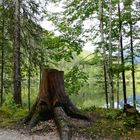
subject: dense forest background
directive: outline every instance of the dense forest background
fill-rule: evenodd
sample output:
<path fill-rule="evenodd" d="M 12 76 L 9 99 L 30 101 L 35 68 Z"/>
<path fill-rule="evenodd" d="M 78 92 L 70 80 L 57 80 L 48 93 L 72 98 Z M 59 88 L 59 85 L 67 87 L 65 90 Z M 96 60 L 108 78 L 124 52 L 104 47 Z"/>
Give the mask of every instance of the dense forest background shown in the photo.
<path fill-rule="evenodd" d="M 1 0 L 0 3 L 0 79 L 0 105 L 12 105 L 16 104 L 24 106 L 30 109 L 38 93 L 42 69 L 45 68 L 53 68 L 65 71 L 65 85 L 66 91 L 73 103 L 80 108 L 86 108 L 91 106 L 108 107 L 112 108 L 117 107 L 118 109 L 121 101 L 127 103 L 128 98 L 132 97 L 132 103 L 136 108 L 137 102 L 137 98 L 140 93 L 140 36 L 140 4 L 139 0 L 78 0 L 61 1 L 53 0 L 48 1 L 26 0 Z M 50 21 L 54 29 L 52 30 L 42 28 L 41 23 L 45 20 Z M 95 50 L 89 52 L 82 49 L 88 42 Z M 54 8 L 61 9 L 54 11 L 47 7 L 52 4 Z"/>

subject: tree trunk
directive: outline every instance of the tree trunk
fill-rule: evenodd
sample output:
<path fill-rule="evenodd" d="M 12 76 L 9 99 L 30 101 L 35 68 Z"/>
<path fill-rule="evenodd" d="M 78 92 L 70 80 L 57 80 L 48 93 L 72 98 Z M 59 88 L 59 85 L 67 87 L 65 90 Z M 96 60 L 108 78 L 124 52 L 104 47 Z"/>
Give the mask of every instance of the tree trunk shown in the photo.
<path fill-rule="evenodd" d="M 28 62 L 29 64 L 28 64 L 28 108 L 30 110 L 30 93 L 31 93 L 31 58 L 30 57 L 32 57 L 30 56 L 31 54 L 29 49 L 29 59 L 28 59 Z M 30 49 L 30 48 L 29 48 Z"/>
<path fill-rule="evenodd" d="M 63 71 L 59 71 L 54 69 L 44 69 L 42 75 L 42 79 L 40 85 L 39 93 L 37 98 L 36 101 L 27 117 L 25 118 L 24 122 L 28 123 L 30 128 L 35 126 L 38 122 L 38 121 L 43 120 L 55 119 L 61 135 L 63 135 L 62 137 L 69 137 L 68 133 L 67 132 L 65 136 L 64 135 L 61 130 L 63 130 L 67 128 L 69 126 L 66 126 L 65 121 L 65 119 L 62 121 L 61 121 L 63 118 L 67 118 L 64 116 L 69 116 L 71 117 L 89 120 L 89 118 L 81 114 L 77 108 L 73 105 L 68 97 L 65 92 L 64 85 L 64 78 L 63 80 L 64 73 Z M 64 124 L 63 122 L 64 120 Z"/>
<path fill-rule="evenodd" d="M 4 35 L 5 25 L 5 16 L 4 18 L 5 14 L 4 16 L 5 12 L 4 5 L 4 1 L 2 1 L 2 36 L 1 51 L 1 87 L 0 94 L 1 92 L 0 97 L 0 104 L 2 107 L 3 101 L 3 94 L 4 80 L 4 49 L 5 39 Z"/>
<path fill-rule="evenodd" d="M 113 78 L 112 63 L 112 1 L 110 0 L 109 3 L 109 14 L 110 12 L 109 19 L 109 27 L 110 25 L 109 30 L 109 59 L 108 57 L 109 64 L 108 79 L 109 87 L 110 101 L 110 107 L 113 108 L 114 108 L 114 98 L 113 83 Z"/>
<path fill-rule="evenodd" d="M 104 63 L 104 79 L 105 87 L 105 91 L 106 103 L 106 107 L 109 108 L 108 101 L 108 95 L 107 84 L 107 80 L 106 71 L 106 67 Z"/>
<path fill-rule="evenodd" d="M 106 102 L 106 106 L 108 109 L 108 96 L 107 81 L 107 63 L 106 56 L 106 52 L 104 44 L 105 44 L 104 39 L 103 23 L 103 4 L 102 0 L 99 0 L 99 12 L 100 26 L 101 40 L 101 45 L 103 52 L 103 56 L 104 62 L 103 60 L 104 65 L 103 63 L 104 77 L 105 91 Z"/>
<path fill-rule="evenodd" d="M 123 45 L 122 30 L 122 20 L 120 8 L 120 1 L 118 4 L 118 9 L 119 23 L 119 31 L 120 35 L 119 39 L 121 52 L 121 60 L 122 70 L 122 74 L 123 88 L 124 103 L 126 106 L 127 102 L 126 89 L 125 71 L 124 65 L 125 67 L 124 60 L 124 55 L 123 51 L 124 51 Z"/>
<path fill-rule="evenodd" d="M 14 99 L 15 103 L 20 105 L 22 104 L 21 93 L 21 78 L 20 63 L 20 6 L 21 0 L 16 0 L 15 3 L 15 29 L 14 44 Z"/>
<path fill-rule="evenodd" d="M 28 44 L 27 42 L 28 46 L 28 79 L 27 84 L 28 82 L 27 86 L 28 92 L 28 108 L 30 112 L 31 106 L 31 67 L 32 69 L 31 60 L 31 38 L 29 34 L 28 35 Z"/>
<path fill-rule="evenodd" d="M 119 96 L 120 90 L 120 54 L 119 56 L 120 49 L 120 45 L 118 45 L 118 59 L 117 57 L 118 61 L 118 65 L 117 63 L 118 67 L 117 65 L 118 69 L 117 74 L 117 88 L 116 86 L 117 94 L 117 109 L 119 109 L 119 104 L 120 100 L 119 102 L 120 98 L 120 94 Z"/>
<path fill-rule="evenodd" d="M 131 48 L 130 46 L 131 54 L 131 58 L 132 72 L 132 78 L 133 92 L 133 102 L 135 109 L 136 107 L 136 93 L 135 80 L 135 73 L 134 60 L 134 55 L 133 42 L 133 29 L 132 16 L 130 11 L 130 44 Z M 130 8 L 131 10 L 131 7 Z"/>
<path fill-rule="evenodd" d="M 135 72 L 134 61 L 134 57 L 133 44 L 132 30 L 132 23 L 130 23 L 130 31 L 131 37 L 130 35 L 131 47 L 131 57 L 132 71 L 132 79 L 133 85 L 132 83 L 133 87 L 133 102 L 135 109 L 136 107 L 136 94 L 135 81 Z"/>

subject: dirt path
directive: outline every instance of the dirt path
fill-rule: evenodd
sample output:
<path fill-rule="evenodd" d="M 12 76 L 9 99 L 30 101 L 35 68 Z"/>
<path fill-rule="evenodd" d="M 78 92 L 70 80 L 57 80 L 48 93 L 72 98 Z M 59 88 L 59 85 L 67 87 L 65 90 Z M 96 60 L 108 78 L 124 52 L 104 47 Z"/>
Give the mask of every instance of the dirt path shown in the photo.
<path fill-rule="evenodd" d="M 37 126 L 30 130 L 28 130 L 26 126 L 22 125 L 24 126 L 18 125 L 20 126 L 13 128 L 15 129 L 8 129 L 0 128 L 0 140 L 60 140 L 59 135 L 57 129 L 53 120 L 49 120 L 51 121 L 41 122 L 37 125 Z"/>
<path fill-rule="evenodd" d="M 0 140 L 60 140 L 59 136 L 57 132 L 58 131 L 48 132 L 44 133 L 39 135 L 35 134 L 30 135 L 22 132 L 20 131 L 8 129 L 4 129 L 0 128 Z"/>
<path fill-rule="evenodd" d="M 56 125 L 55 124 L 53 120 L 48 120 L 50 121 L 40 122 L 36 127 L 32 128 L 34 129 L 28 130 L 27 127 L 23 125 L 24 126 L 18 125 L 20 126 L 19 129 L 16 126 L 14 129 L 10 129 L 0 128 L 0 140 L 60 140 Z M 86 135 L 79 133 L 74 132 L 76 131 L 72 131 L 72 136 L 71 140 L 91 140 L 91 139 L 86 137 Z M 70 123 L 76 126 L 79 125 L 81 126 L 86 124 L 87 126 L 87 122 L 81 121 L 79 121 L 75 119 L 72 119 L 68 121 L 72 122 Z"/>

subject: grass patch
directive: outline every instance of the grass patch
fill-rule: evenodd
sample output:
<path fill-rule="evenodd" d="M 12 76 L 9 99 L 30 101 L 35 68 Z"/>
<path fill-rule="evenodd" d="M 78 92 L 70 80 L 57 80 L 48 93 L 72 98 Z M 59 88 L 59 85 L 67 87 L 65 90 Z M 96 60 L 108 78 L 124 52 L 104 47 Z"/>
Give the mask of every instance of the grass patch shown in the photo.
<path fill-rule="evenodd" d="M 0 110 L 0 119 L 1 117 L 0 122 L 0 127 L 11 127 L 15 125 L 13 124 L 15 124 L 27 114 L 27 109 L 23 107 L 19 107 L 15 105 L 11 106 L 7 105 L 5 107 L 5 105 L 1 107 Z"/>
<path fill-rule="evenodd" d="M 138 115 L 137 118 L 132 116 L 126 116 L 125 112 L 124 114 L 123 111 L 124 110 L 111 109 L 107 109 L 92 107 L 81 110 L 85 114 L 86 114 L 91 117 L 92 121 L 91 125 L 84 126 L 75 128 L 77 132 L 87 133 L 86 134 L 91 138 L 96 140 L 101 139 L 109 139 L 113 140 L 126 139 L 134 139 L 135 137 L 138 138 L 135 134 L 135 132 L 140 132 L 140 128 L 136 127 L 140 124 L 139 122 L 140 118 Z"/>

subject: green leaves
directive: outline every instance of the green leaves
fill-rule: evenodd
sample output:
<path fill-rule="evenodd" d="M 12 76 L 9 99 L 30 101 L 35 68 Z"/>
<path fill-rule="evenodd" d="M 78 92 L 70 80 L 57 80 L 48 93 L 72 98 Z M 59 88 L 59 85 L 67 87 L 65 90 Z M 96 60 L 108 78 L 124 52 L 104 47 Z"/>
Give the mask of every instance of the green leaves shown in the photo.
<path fill-rule="evenodd" d="M 43 39 L 42 40 L 42 44 L 44 48 L 44 53 L 46 50 L 47 55 L 48 55 L 47 59 L 51 59 L 52 61 L 57 62 L 61 61 L 63 58 L 65 61 L 69 61 L 73 58 L 72 53 L 75 52 L 78 54 L 81 52 L 81 48 L 79 47 L 79 43 L 71 40 L 69 40 L 63 36 L 56 36 L 50 33 L 48 34 L 44 33 Z"/>
<path fill-rule="evenodd" d="M 78 94 L 78 92 L 87 80 L 88 78 L 87 74 L 83 71 L 77 66 L 74 66 L 65 76 L 65 83 L 66 89 L 68 93 L 68 94 L 72 95 L 70 94 Z"/>

